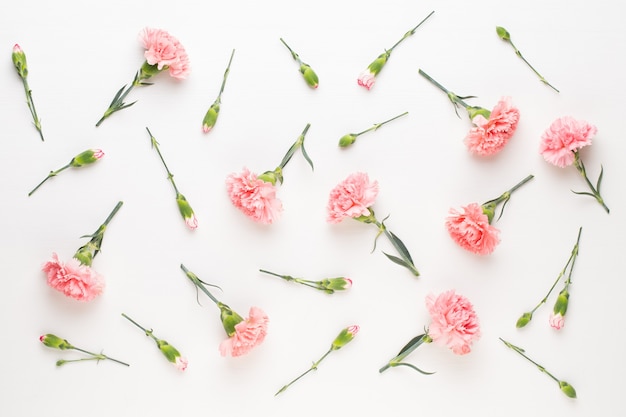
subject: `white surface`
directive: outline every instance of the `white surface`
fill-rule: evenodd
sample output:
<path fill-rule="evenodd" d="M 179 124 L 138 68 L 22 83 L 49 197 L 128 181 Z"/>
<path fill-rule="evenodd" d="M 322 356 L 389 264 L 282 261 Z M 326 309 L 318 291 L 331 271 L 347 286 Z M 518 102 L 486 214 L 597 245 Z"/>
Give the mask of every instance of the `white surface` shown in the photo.
<path fill-rule="evenodd" d="M 0 185 L 4 203 L 0 220 L 0 262 L 3 267 L 0 414 L 10 416 L 54 415 L 75 416 L 174 414 L 307 416 L 353 414 L 526 415 L 623 416 L 623 298 L 626 288 L 622 275 L 626 200 L 622 189 L 625 175 L 623 47 L 626 36 L 619 2 L 541 1 L 434 2 L 358 1 L 303 3 L 288 1 L 191 2 L 115 2 L 10 2 L 0 15 L 0 41 L 6 58 L 0 69 L 0 138 Z M 453 288 L 470 298 L 479 313 L 483 335 L 469 355 L 461 357 L 433 344 L 420 347 L 407 361 L 437 374 L 427 377 L 401 367 L 379 374 L 378 369 L 429 322 L 423 298 Z M 381 184 L 376 213 L 391 216 L 386 224 L 405 241 L 422 275 L 418 280 L 386 259 L 379 249 L 392 250 L 382 238 L 375 253 L 369 254 L 376 229 L 350 220 L 334 226 L 325 222 L 328 192 L 354 171 L 364 171 Z M 225 176 L 246 166 L 257 172 L 273 169 L 307 123 L 312 123 L 305 143 L 316 167 L 313 173 L 298 153 L 287 166 L 279 195 L 286 210 L 272 227 L 256 225 L 230 205 L 224 187 Z M 445 96 L 417 74 L 419 67 L 459 94 L 480 96 L 473 103 L 491 108 L 501 96 L 510 95 L 522 113 L 518 131 L 502 153 L 491 159 L 472 158 L 461 141 L 471 125 L 463 113 L 459 120 Z M 130 98 L 138 103 L 94 127 L 116 90 L 131 80 L 144 59 L 136 35 L 145 26 L 164 28 L 180 39 L 191 57 L 192 75 L 180 83 L 161 73 L 153 86 L 132 91 Z M 40 267 L 54 251 L 67 260 L 121 199 L 125 204 L 112 222 L 93 266 L 108 279 L 105 294 L 89 304 L 74 302 L 48 287 Z M 608 216 L 593 199 L 570 193 L 586 186 L 573 167 L 561 170 L 546 163 L 537 152 L 540 136 L 553 120 L 566 114 L 596 124 L 599 134 L 581 154 L 593 180 L 605 166 L 603 193 L 612 213 Z M 536 178 L 515 193 L 499 223 L 502 242 L 490 257 L 477 257 L 454 245 L 442 225 L 449 208 L 494 198 L 530 173 Z M 217 348 L 224 335 L 217 310 L 203 294 L 197 305 L 195 292 L 178 266 L 183 263 L 202 279 L 223 287 L 215 294 L 241 314 L 256 304 L 270 315 L 270 332 L 264 344 L 242 358 L 220 358 Z M 523 331 L 513 327 L 519 315 L 541 299 L 567 260 L 579 226 L 583 229 L 565 327 L 558 333 L 547 325 L 552 297 Z M 129 369 L 110 362 L 53 366 L 56 360 L 74 355 L 41 346 L 38 336 L 51 331 L 79 346 L 131 362 Z M 259 268 L 314 279 L 345 274 L 355 280 L 352 291 L 330 296 L 258 273 Z M 31 123 L 21 84 L 9 58 L 16 41 L 26 52 L 30 70 L 29 80 L 47 141 L 42 143 Z M 436 13 L 395 51 L 370 92 L 356 85 L 357 74 L 432 10 Z M 144 129 L 150 127 L 177 182 L 199 217 L 199 229 L 188 231 L 178 213 L 171 185 Z M 120 316 L 122 311 L 149 327 L 189 357 L 189 368 L 184 374 L 169 366 L 150 340 Z M 354 323 L 362 327 L 352 344 L 332 354 L 313 372 L 276 398 L 272 394 L 323 354 L 339 330 Z M 28 198 L 26 193 L 48 173 L 87 148 L 103 148 L 106 158 L 91 167 L 63 172 Z M 555 383 L 501 343 L 498 336 L 526 348 L 529 355 L 575 387 L 580 398 L 572 401 L 560 393 Z M 236 49 L 217 127 L 207 136 L 201 132 L 201 119 L 218 92 L 231 49 Z M 544 86 L 495 32 L 495 25 L 505 26 L 524 55 L 561 93 Z M 320 75 L 319 90 L 306 87 L 280 36 Z M 362 130 L 405 111 L 410 114 L 360 138 L 351 149 L 339 150 L 336 142 L 345 133 Z"/>

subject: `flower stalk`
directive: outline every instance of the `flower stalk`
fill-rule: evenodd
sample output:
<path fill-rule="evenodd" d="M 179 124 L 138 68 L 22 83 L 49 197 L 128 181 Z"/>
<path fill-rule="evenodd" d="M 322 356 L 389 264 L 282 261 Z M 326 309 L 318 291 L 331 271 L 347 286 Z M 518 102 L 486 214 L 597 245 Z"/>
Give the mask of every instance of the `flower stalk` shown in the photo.
<path fill-rule="evenodd" d="M 580 192 L 572 191 L 573 193 L 581 195 L 587 195 L 595 198 L 598 203 L 602 206 L 607 213 L 611 213 L 600 193 L 600 189 L 603 176 L 603 167 L 601 166 L 600 173 L 595 187 L 592 183 L 591 183 L 587 175 L 585 167 L 582 160 L 579 155 L 579 151 L 574 151 L 574 165 L 577 170 L 584 179 L 588 186 L 591 192 Z"/>
<path fill-rule="evenodd" d="M 562 278 L 567 273 L 567 280 L 566 278 L 564 289 L 560 292 L 565 299 L 565 301 L 556 300 L 559 307 L 557 312 L 557 306 L 555 306 L 555 313 L 562 313 L 561 316 L 564 316 L 567 308 L 567 304 L 569 296 L 568 290 L 571 283 L 571 278 L 576 259 L 579 252 L 579 245 L 582 229 L 580 226 L 578 233 L 577 240 L 565 265 L 558 275 L 545 297 L 530 311 L 524 313 L 518 320 L 516 324 L 516 328 L 521 328 L 527 325 L 532 319 L 534 312 L 541 306 L 547 302 L 547 300 L 557 284 Z M 569 273 L 567 271 L 569 267 Z"/>
<path fill-rule="evenodd" d="M 44 141 L 44 137 L 42 131 L 41 121 L 37 113 L 32 96 L 32 91 L 29 86 L 27 76 L 28 78 L 28 67 L 25 53 L 18 44 L 15 44 L 12 52 L 12 61 L 22 82 L 26 97 L 28 107 L 33 119 L 33 123 L 39 134 L 42 141 Z"/>
<path fill-rule="evenodd" d="M 174 189 L 176 202 L 180 213 L 188 228 L 192 230 L 196 229 L 198 225 L 197 219 L 193 210 L 183 194 L 179 191 L 173 178 L 174 176 L 169 169 L 163 157 L 156 139 L 152 134 L 148 127 L 145 127 L 150 137 L 151 145 L 157 152 L 161 161 L 165 168 L 167 173 L 167 177 Z"/>
<path fill-rule="evenodd" d="M 53 334 L 48 334 L 40 336 L 40 340 L 45 346 L 56 349 L 63 350 L 75 350 L 86 354 L 90 356 L 89 358 L 85 358 L 73 360 L 59 360 L 56 362 L 56 366 L 61 366 L 67 363 L 84 361 L 89 360 L 94 360 L 98 361 L 105 360 L 110 360 L 125 366 L 130 366 L 129 364 L 100 353 L 94 353 L 77 347 L 73 345 L 65 339 L 63 339 Z"/>
<path fill-rule="evenodd" d="M 456 94 L 449 90 L 421 69 L 419 69 L 418 72 L 431 83 L 445 93 L 453 105 L 456 113 L 459 118 L 458 107 L 461 106 L 466 110 L 471 121 L 476 115 L 480 114 L 488 119 L 490 115 L 490 111 L 484 108 L 477 106 L 471 106 L 464 101 L 465 100 L 473 98 L 476 98 L 476 96 L 460 96 Z"/>
<path fill-rule="evenodd" d="M 496 26 L 496 31 L 497 35 L 504 41 L 510 44 L 514 50 L 515 54 L 525 62 L 532 71 L 536 74 L 540 81 L 551 88 L 559 94 L 559 90 L 552 85 L 531 65 L 524 57 L 519 50 L 514 44 L 511 39 L 510 33 L 504 28 L 500 26 Z"/>
<path fill-rule="evenodd" d="M 288 49 L 292 56 L 299 66 L 299 70 L 308 86 L 315 89 L 319 87 L 319 79 L 317 75 L 310 66 L 302 61 L 297 53 L 295 53 L 285 41 L 281 37 L 280 40 L 287 49 Z"/>
<path fill-rule="evenodd" d="M 276 396 L 287 390 L 290 386 L 312 371 L 317 370 L 321 362 L 332 352 L 340 349 L 347 344 L 352 340 L 359 330 L 359 326 L 353 325 L 342 330 L 332 343 L 328 351 L 312 364 L 311 367 L 277 391 L 274 396 Z"/>
<path fill-rule="evenodd" d="M 302 132 L 288 150 L 276 169 L 272 171 L 267 171 L 259 175 L 258 178 L 273 185 L 275 185 L 277 181 L 281 184 L 283 183 L 283 170 L 298 149 L 300 148 L 305 159 L 314 171 L 314 166 L 312 161 L 304 148 L 304 141 L 307 133 L 311 125 L 309 122 Z"/>
<path fill-rule="evenodd" d="M 235 49 L 233 49 L 226 69 L 223 76 L 223 79 L 220 90 L 217 97 L 213 103 L 207 111 L 204 117 L 202 127 L 204 133 L 208 133 L 215 125 L 217 121 L 219 115 L 221 103 L 221 97 L 224 90 L 228 75 L 229 75 L 231 63 L 235 53 Z"/>
<path fill-rule="evenodd" d="M 570 384 L 565 381 L 560 380 L 551 373 L 543 366 L 539 364 L 533 360 L 525 354 L 525 350 L 508 342 L 501 338 L 499 338 L 506 346 L 519 354 L 527 360 L 536 366 L 539 370 L 547 375 L 552 379 L 558 384 L 561 391 L 567 396 L 571 398 L 576 398 L 576 392 L 574 388 Z"/>
<path fill-rule="evenodd" d="M 348 278 L 344 277 L 329 278 L 317 281 L 294 277 L 287 275 L 282 275 L 262 269 L 259 269 L 260 272 L 275 276 L 289 282 L 293 282 L 322 291 L 328 294 L 332 294 L 337 291 L 348 290 L 352 285 L 352 280 Z"/>
<path fill-rule="evenodd" d="M 403 113 L 385 121 L 380 123 L 375 124 L 371 127 L 358 133 L 350 133 L 343 136 L 339 141 L 339 147 L 346 147 L 352 145 L 356 140 L 360 136 L 366 133 L 371 131 L 375 131 L 384 125 L 390 122 L 408 114 L 408 111 Z"/>
<path fill-rule="evenodd" d="M 529 181 L 535 177 L 531 174 L 526 177 L 518 183 L 513 187 L 498 197 L 492 200 L 486 202 L 481 205 L 482 209 L 484 213 L 488 218 L 490 224 L 493 221 L 497 207 L 502 203 L 503 203 L 498 219 L 501 217 L 507 204 L 510 199 L 513 192 Z"/>
<path fill-rule="evenodd" d="M 106 219 L 93 234 L 82 236 L 83 238 L 90 237 L 90 241 L 78 249 L 74 256 L 83 265 L 91 266 L 93 259 L 100 252 L 104 235 L 109 223 L 123 205 L 123 201 L 119 201 L 107 217 Z"/>
<path fill-rule="evenodd" d="M 104 156 L 104 152 L 99 149 L 90 149 L 81 153 L 76 156 L 66 165 L 54 171 L 50 171 L 47 177 L 42 181 L 33 189 L 27 194 L 30 196 L 48 180 L 68 168 L 73 167 L 77 168 L 86 165 L 91 164 L 99 160 Z"/>

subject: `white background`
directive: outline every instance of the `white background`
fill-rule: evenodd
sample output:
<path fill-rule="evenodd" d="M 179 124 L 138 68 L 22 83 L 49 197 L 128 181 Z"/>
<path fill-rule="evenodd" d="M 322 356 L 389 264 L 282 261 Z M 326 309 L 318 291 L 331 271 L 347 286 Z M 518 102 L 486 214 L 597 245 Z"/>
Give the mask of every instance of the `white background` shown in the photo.
<path fill-rule="evenodd" d="M 620 2 L 546 1 L 369 1 L 317 2 L 269 1 L 89 2 L 63 1 L 4 2 L 0 16 L 0 42 L 5 58 L 0 68 L 0 187 L 3 203 L 0 219 L 1 316 L 0 414 L 10 416 L 157 415 L 315 415 L 368 414 L 511 415 L 623 416 L 623 298 L 626 293 L 622 266 L 626 225 L 624 113 L 625 33 Z M 407 361 L 437 374 L 425 376 L 401 367 L 379 374 L 377 370 L 428 323 L 425 295 L 455 289 L 473 301 L 484 333 L 469 355 L 459 356 L 436 344 L 421 346 Z M 376 228 L 349 220 L 335 226 L 325 222 L 328 191 L 355 170 L 366 172 L 381 185 L 375 210 L 406 243 L 422 275 L 418 278 L 388 261 L 379 250 L 394 251 L 385 240 L 370 254 Z M 224 187 L 225 176 L 246 166 L 257 173 L 273 169 L 307 123 L 312 123 L 305 144 L 315 164 L 314 173 L 297 153 L 284 171 L 285 183 L 277 190 L 285 208 L 282 218 L 271 226 L 256 225 L 231 205 Z M 509 95 L 522 114 L 518 130 L 503 152 L 489 159 L 470 156 L 462 142 L 471 124 L 464 114 L 457 118 L 446 96 L 417 74 L 420 67 L 459 95 L 478 95 L 473 103 L 490 109 L 501 96 Z M 90 303 L 77 303 L 48 287 L 41 266 L 55 251 L 66 260 L 86 241 L 79 236 L 95 231 L 119 199 L 125 204 L 111 223 L 93 267 L 107 278 L 105 294 Z M 154 78 L 154 86 L 135 89 L 128 98 L 139 102 L 95 126 L 117 89 L 130 81 L 144 59 L 136 34 L 145 26 L 167 29 L 183 43 L 191 59 L 192 74 L 181 82 L 162 74 Z M 574 195 L 570 190 L 587 191 L 575 168 L 558 169 L 538 155 L 539 137 L 555 118 L 567 115 L 586 120 L 599 127 L 593 145 L 580 152 L 593 182 L 604 165 L 603 195 L 612 212 L 608 216 L 592 198 Z M 500 222 L 501 243 L 491 256 L 480 257 L 458 248 L 445 232 L 444 221 L 449 208 L 493 199 L 530 173 L 536 178 L 514 193 Z M 216 307 L 203 295 L 198 296 L 178 266 L 182 263 L 204 280 L 220 286 L 215 295 L 244 316 L 253 304 L 267 311 L 271 321 L 266 342 L 242 358 L 220 358 L 217 345 L 225 338 Z M 566 262 L 581 225 L 583 229 L 565 326 L 559 333 L 548 326 L 551 297 L 525 330 L 515 329 L 516 319 L 541 299 Z M 37 337 L 52 332 L 79 346 L 128 361 L 129 369 L 112 362 L 71 364 L 56 369 L 55 360 L 77 355 L 45 348 Z M 46 139 L 42 144 L 31 122 L 20 81 L 9 58 L 15 42 L 27 52 L 31 87 Z M 312 279 L 344 275 L 355 281 L 351 291 L 329 295 L 258 273 L 259 268 Z M 358 86 L 355 78 L 369 63 L 433 10 L 435 14 L 395 51 L 370 92 Z M 188 231 L 178 213 L 171 185 L 144 128 L 152 130 L 179 187 L 197 213 L 199 229 Z M 327 357 L 320 367 L 276 398 L 273 393 L 321 356 L 341 329 L 356 323 L 362 328 L 352 343 Z M 120 316 L 125 312 L 187 355 L 190 367 L 183 374 L 167 363 L 151 341 Z M 65 171 L 28 198 L 26 193 L 48 174 L 88 148 L 102 148 L 107 156 L 93 166 Z M 216 96 L 232 49 L 236 50 L 217 126 L 208 136 L 200 132 L 203 115 Z M 525 348 L 530 356 L 577 389 L 577 400 L 566 398 L 551 379 L 498 341 L 499 336 Z M 319 89 L 309 90 L 279 38 L 283 37 L 320 76 Z M 547 88 L 495 33 L 496 25 L 505 26 L 524 55 L 561 93 Z M 363 136 L 348 150 L 336 146 L 342 134 L 357 132 L 408 110 L 408 115 Z"/>

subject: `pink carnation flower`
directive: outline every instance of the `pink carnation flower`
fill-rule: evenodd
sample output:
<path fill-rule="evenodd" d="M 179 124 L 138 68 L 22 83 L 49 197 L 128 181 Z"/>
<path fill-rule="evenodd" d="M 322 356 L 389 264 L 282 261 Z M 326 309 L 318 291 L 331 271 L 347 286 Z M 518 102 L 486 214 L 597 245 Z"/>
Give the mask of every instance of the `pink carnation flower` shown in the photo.
<path fill-rule="evenodd" d="M 481 255 L 491 254 L 499 242 L 499 230 L 490 224 L 488 218 L 483 212 L 482 207 L 475 203 L 473 203 L 467 206 L 461 208 L 464 210 L 460 212 L 454 209 L 450 209 L 450 215 L 446 221 L 446 227 L 453 240 L 461 247 L 474 253 Z"/>
<path fill-rule="evenodd" d="M 174 364 L 177 369 L 181 371 L 185 371 L 188 365 L 188 361 L 185 357 L 179 356 L 175 359 L 175 363 Z"/>
<path fill-rule="evenodd" d="M 357 79 L 359 85 L 364 87 L 369 90 L 371 89 L 374 84 L 376 80 L 376 75 L 373 73 L 368 69 L 366 69 L 359 75 L 358 80 Z"/>
<path fill-rule="evenodd" d="M 47 275 L 47 283 L 53 288 L 63 293 L 67 296 L 80 301 L 89 301 L 101 294 L 104 288 L 104 278 L 99 274 L 86 265 L 81 265 L 77 259 L 73 258 L 66 263 L 59 261 L 57 254 L 53 252 L 52 259 L 44 264 L 42 269 Z"/>
<path fill-rule="evenodd" d="M 350 217 L 355 218 L 364 215 L 370 215 L 369 207 L 373 205 L 377 197 L 379 190 L 378 181 L 370 182 L 368 175 L 365 173 L 358 172 L 350 175 L 340 183 L 331 191 L 327 208 L 328 212 L 327 221 L 331 223 L 338 223 L 342 221 L 344 217 Z"/>
<path fill-rule="evenodd" d="M 516 130 L 520 115 L 519 110 L 511 105 L 510 97 L 503 97 L 497 104 L 491 112 L 488 120 L 482 115 L 476 115 L 472 120 L 474 126 L 467 135 L 464 142 L 471 152 L 483 156 L 487 156 L 495 154 L 501 151 L 512 136 Z"/>
<path fill-rule="evenodd" d="M 235 357 L 243 355 L 247 353 L 253 348 L 261 344 L 267 333 L 267 328 L 269 320 L 264 311 L 257 307 L 251 307 L 249 313 L 249 318 L 238 323 L 235 327 L 235 334 L 221 343 L 219 349 L 222 356 L 229 356 Z"/>
<path fill-rule="evenodd" d="M 445 345 L 451 349 L 455 354 L 462 355 L 470 352 L 472 343 L 480 337 L 480 328 L 478 318 L 471 303 L 466 297 L 456 294 L 454 290 L 450 290 L 435 297 L 432 293 L 425 298 L 426 305 L 432 320 L 428 330 L 428 335 L 432 338 L 434 342 Z"/>
<path fill-rule="evenodd" d="M 178 79 L 184 79 L 190 71 L 188 56 L 184 48 L 176 38 L 171 35 L 166 31 L 160 29 L 144 28 L 139 35 L 141 41 L 146 50 L 144 55 L 149 65 L 157 65 L 158 70 L 168 69 L 171 76 Z"/>
<path fill-rule="evenodd" d="M 596 134 L 597 128 L 585 121 L 579 120 L 567 116 L 555 120 L 545 132 L 543 133 L 539 150 L 545 160 L 561 168 L 571 165 L 574 161 L 575 157 L 574 153 L 583 147 L 591 144 L 592 137 Z"/>
<path fill-rule="evenodd" d="M 564 325 L 564 316 L 561 315 L 561 313 L 556 314 L 552 313 L 551 314 L 549 318 L 549 322 L 550 326 L 557 330 L 560 330 Z"/>
<path fill-rule="evenodd" d="M 247 216 L 258 223 L 270 224 L 279 217 L 282 210 L 282 203 L 276 196 L 276 189 L 274 185 L 258 178 L 257 175 L 244 168 L 243 172 L 238 174 L 234 173 L 228 176 L 226 181 L 227 191 L 233 205 L 239 209 Z"/>

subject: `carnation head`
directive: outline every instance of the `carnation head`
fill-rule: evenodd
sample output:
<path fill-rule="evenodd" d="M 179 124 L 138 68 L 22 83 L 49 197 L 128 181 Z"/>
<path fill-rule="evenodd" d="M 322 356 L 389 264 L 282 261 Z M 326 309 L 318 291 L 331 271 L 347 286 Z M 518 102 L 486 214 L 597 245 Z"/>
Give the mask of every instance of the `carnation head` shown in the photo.
<path fill-rule="evenodd" d="M 139 38 L 146 50 L 144 54 L 147 63 L 151 65 L 156 65 L 159 71 L 168 69 L 171 76 L 175 78 L 182 79 L 186 78 L 190 70 L 189 65 L 189 58 L 184 48 L 179 41 L 165 30 L 149 28 L 144 28 L 140 33 Z"/>
<path fill-rule="evenodd" d="M 328 214 L 327 221 L 331 223 L 338 223 L 342 221 L 344 217 L 348 217 L 357 218 L 361 216 L 367 216 L 371 214 L 369 209 L 374 203 L 377 197 L 379 189 L 377 181 L 370 182 L 367 173 L 357 172 L 350 175 L 332 190 L 331 190 L 327 207 Z"/>
<path fill-rule="evenodd" d="M 44 264 L 42 268 L 43 272 L 47 274 L 47 281 L 48 285 L 66 295 L 79 301 L 90 301 L 102 293 L 104 289 L 104 278 L 99 274 L 86 265 L 81 265 L 77 259 L 73 258 L 66 263 L 59 260 L 57 254 L 53 252 L 52 259 Z"/>
<path fill-rule="evenodd" d="M 462 295 L 456 294 L 454 290 L 450 290 L 437 296 L 431 294 L 426 297 L 426 306 L 431 317 L 431 322 L 428 329 L 428 335 L 434 342 L 447 346 L 456 354 L 462 355 L 470 352 L 472 343 L 479 338 L 481 334 L 478 317 L 470 301 Z"/>
<path fill-rule="evenodd" d="M 276 188 L 272 183 L 264 181 L 255 174 L 244 168 L 243 172 L 230 174 L 227 178 L 226 183 L 227 192 L 233 205 L 254 221 L 259 223 L 270 224 L 279 218 L 283 209 L 281 201 L 276 196 Z"/>
<path fill-rule="evenodd" d="M 485 255 L 492 253 L 499 242 L 499 230 L 490 224 L 488 216 L 483 211 L 482 207 L 475 203 L 473 203 L 467 206 L 463 207 L 461 212 L 454 209 L 450 209 L 450 215 L 446 220 L 446 227 L 449 234 L 456 243 L 463 248 L 476 254 Z"/>
<path fill-rule="evenodd" d="M 229 355 L 235 357 L 243 355 L 249 352 L 249 351 L 263 342 L 267 334 L 267 330 L 269 319 L 263 310 L 257 307 L 251 307 L 249 313 L 249 317 L 235 325 L 233 334 L 227 339 L 220 344 L 219 349 L 222 356 Z"/>
<path fill-rule="evenodd" d="M 491 112 L 481 108 L 471 108 L 478 109 L 475 113 L 470 112 L 470 117 L 474 125 L 468 134 L 465 139 L 465 144 L 471 152 L 480 156 L 488 156 L 493 155 L 501 151 L 515 132 L 520 118 L 520 113 L 518 109 L 512 106 L 510 97 L 502 97 Z"/>
<path fill-rule="evenodd" d="M 561 168 L 573 164 L 575 157 L 575 152 L 586 146 L 591 145 L 593 136 L 597 133 L 597 129 L 594 125 L 582 120 L 577 120 L 569 116 L 565 116 L 555 120 L 550 126 L 542 135 L 539 151 L 546 161 Z"/>
<path fill-rule="evenodd" d="M 337 350 L 341 348 L 353 340 L 354 336 L 358 333 L 359 329 L 360 329 L 358 325 L 352 325 L 342 330 L 332 343 L 331 348 L 333 350 Z"/>

